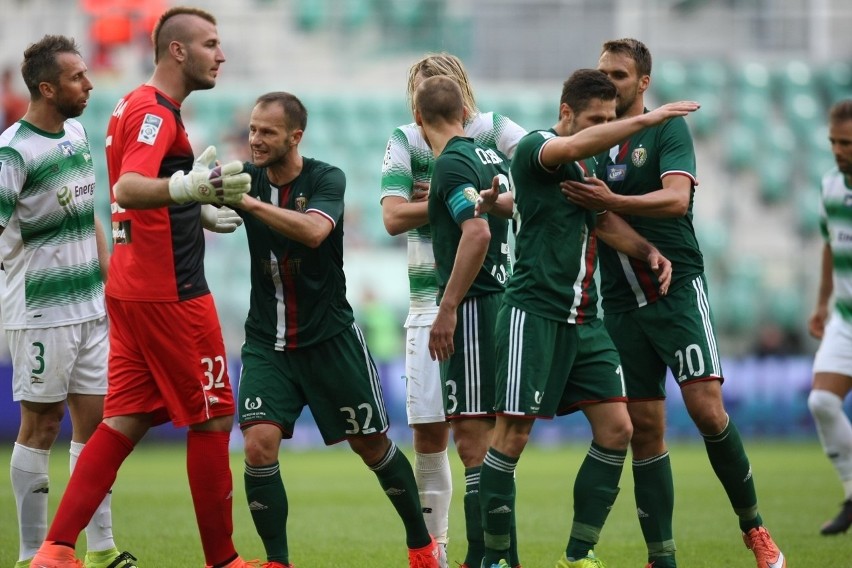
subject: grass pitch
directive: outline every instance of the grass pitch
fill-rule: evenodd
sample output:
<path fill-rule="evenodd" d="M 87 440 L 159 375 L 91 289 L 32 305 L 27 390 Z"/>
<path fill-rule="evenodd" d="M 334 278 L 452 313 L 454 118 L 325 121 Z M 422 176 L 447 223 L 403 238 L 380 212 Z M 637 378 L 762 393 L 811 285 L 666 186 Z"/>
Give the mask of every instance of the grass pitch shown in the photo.
<path fill-rule="evenodd" d="M 280 458 L 290 505 L 288 528 L 292 561 L 300 568 L 352 567 L 401 568 L 407 565 L 402 526 L 373 476 L 344 445 L 330 449 L 293 452 L 284 447 Z M 788 568 L 852 567 L 852 534 L 826 538 L 817 533 L 822 522 L 836 513 L 843 496 L 835 473 L 816 442 L 786 442 L 745 440 L 758 488 L 760 510 L 771 532 L 788 558 Z M 185 474 L 183 446 L 143 442 L 121 469 L 113 494 L 114 526 L 118 547 L 135 553 L 142 568 L 201 568 L 204 564 Z M 675 531 L 680 565 L 687 568 L 754 567 L 753 555 L 743 546 L 734 514 L 709 465 L 701 443 L 673 445 L 671 451 L 676 490 Z M 566 545 L 571 519 L 571 493 L 574 476 L 587 448 L 584 444 L 553 448 L 529 447 L 518 467 L 518 530 L 522 562 L 526 568 L 551 568 Z M 645 550 L 635 513 L 629 464 L 622 477 L 621 492 L 595 551 L 612 568 L 645 566 Z M 265 557 L 247 509 L 243 487 L 241 454 L 232 454 L 234 482 L 234 536 L 239 552 L 247 559 Z M 17 559 L 18 544 L 14 501 L 7 473 L 0 487 L 0 568 L 11 568 Z M 462 502 L 463 470 L 456 458 L 452 461 L 456 489 L 451 516 L 449 556 L 451 567 L 464 559 L 464 530 Z M 55 508 L 67 481 L 67 441 L 58 442 L 51 463 L 51 513 Z M 9 463 L 11 441 L 0 450 L 0 462 Z M 82 553 L 86 545 L 82 535 L 77 549 Z"/>

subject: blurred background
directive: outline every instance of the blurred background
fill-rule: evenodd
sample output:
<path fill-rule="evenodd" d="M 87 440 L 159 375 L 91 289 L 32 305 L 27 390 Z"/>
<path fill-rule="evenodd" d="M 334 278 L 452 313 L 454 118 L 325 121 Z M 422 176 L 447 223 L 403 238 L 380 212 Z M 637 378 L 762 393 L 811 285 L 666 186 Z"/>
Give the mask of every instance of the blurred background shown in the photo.
<path fill-rule="evenodd" d="M 648 105 L 694 98 L 703 108 L 687 119 L 696 141 L 699 183 L 695 201 L 695 225 L 703 252 L 722 353 L 727 407 L 744 433 L 756 436 L 814 436 L 806 401 L 816 342 L 807 336 L 806 321 L 816 297 L 822 243 L 818 229 L 819 177 L 834 164 L 827 138 L 826 110 L 833 102 L 852 94 L 852 3 L 842 0 L 200 0 L 186 3 L 204 8 L 215 14 L 226 59 L 216 89 L 192 93 L 181 111 L 196 153 L 215 143 L 223 160 L 248 159 L 247 120 L 255 97 L 269 90 L 287 90 L 302 98 L 310 114 L 301 154 L 339 165 L 347 174 L 345 266 L 349 297 L 380 368 L 397 440 L 409 440 L 404 415 L 403 330 L 408 294 L 404 236 L 389 237 L 383 227 L 379 201 L 381 164 L 387 139 L 396 125 L 412 121 L 406 97 L 407 68 L 427 52 L 447 50 L 461 57 L 470 73 L 480 109 L 501 112 L 528 129 L 549 127 L 556 121 L 561 84 L 575 68 L 595 66 L 604 40 L 632 36 L 646 43 L 655 57 Z M 0 19 L 1 116 L 4 124 L 16 120 L 29 99 L 18 69 L 24 48 L 49 32 L 74 36 L 82 47 L 95 88 L 84 116 L 98 170 L 98 213 L 108 222 L 108 191 L 103 148 L 107 120 L 118 98 L 148 79 L 152 70 L 151 27 L 163 10 L 177 3 L 164 0 L 0 0 L 6 17 Z M 215 296 L 230 357 L 231 375 L 236 384 L 249 289 L 246 239 L 242 229 L 231 235 L 209 235 L 205 270 Z M 582 417 L 537 425 L 535 437 L 541 443 L 557 442 L 587 428 Z M 673 381 L 669 402 L 671 434 L 696 437 Z M 0 398 L 0 438 L 14 438 L 19 412 L 7 394 Z M 312 427 L 300 423 L 295 444 L 320 444 Z M 8 354 L 0 354 L 0 379 L 10 393 Z M 155 435 L 170 437 L 176 433 L 168 425 Z"/>

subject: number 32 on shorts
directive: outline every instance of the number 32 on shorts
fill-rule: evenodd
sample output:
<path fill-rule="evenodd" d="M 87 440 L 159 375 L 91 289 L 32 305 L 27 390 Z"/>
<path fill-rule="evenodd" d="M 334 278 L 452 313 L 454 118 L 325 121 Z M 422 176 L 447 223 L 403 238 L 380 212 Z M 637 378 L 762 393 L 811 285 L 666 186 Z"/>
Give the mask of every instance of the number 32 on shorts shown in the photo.
<path fill-rule="evenodd" d="M 225 372 L 225 360 L 223 355 L 217 355 L 215 358 L 205 357 L 201 359 L 201 363 L 205 368 L 204 375 L 206 379 L 204 386 L 204 390 L 211 390 L 214 388 L 225 388 L 225 383 L 223 379 Z"/>

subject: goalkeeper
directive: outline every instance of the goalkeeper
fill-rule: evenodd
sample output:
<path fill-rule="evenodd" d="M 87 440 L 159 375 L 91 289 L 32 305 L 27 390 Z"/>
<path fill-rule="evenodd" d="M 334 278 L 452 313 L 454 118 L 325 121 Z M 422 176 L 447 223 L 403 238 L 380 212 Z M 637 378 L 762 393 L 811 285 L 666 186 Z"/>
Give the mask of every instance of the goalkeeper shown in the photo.
<path fill-rule="evenodd" d="M 197 8 L 177 7 L 163 13 L 153 31 L 155 69 L 151 80 L 118 101 L 107 128 L 106 151 L 110 186 L 114 248 L 106 284 L 107 310 L 110 319 L 108 389 L 102 422 L 84 449 L 47 537 L 32 565 L 53 568 L 75 567 L 73 544 L 94 510 L 110 489 L 121 464 L 150 427 L 170 420 L 177 427 L 187 426 L 187 472 L 206 565 L 217 568 L 244 568 L 249 565 L 239 557 L 232 542 L 231 485 L 228 445 L 235 410 L 219 320 L 204 274 L 203 260 L 205 251 L 202 221 L 208 229 L 233 232 L 240 220 L 231 210 L 219 206 L 238 201 L 251 185 L 239 162 L 217 164 L 215 148 L 207 148 L 196 161 L 181 119 L 181 104 L 192 91 L 212 88 L 225 57 L 220 46 L 215 17 Z"/>

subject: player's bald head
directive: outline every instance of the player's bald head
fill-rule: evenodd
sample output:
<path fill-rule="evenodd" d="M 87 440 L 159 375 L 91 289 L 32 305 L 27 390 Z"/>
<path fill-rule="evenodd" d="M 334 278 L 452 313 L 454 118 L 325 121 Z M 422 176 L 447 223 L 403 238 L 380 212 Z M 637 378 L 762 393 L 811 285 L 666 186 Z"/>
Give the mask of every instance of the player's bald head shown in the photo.
<path fill-rule="evenodd" d="M 154 49 L 154 64 L 158 63 L 161 57 L 168 52 L 170 44 L 175 41 L 187 44 L 192 38 L 194 30 L 193 23 L 200 18 L 216 26 L 216 20 L 214 16 L 202 9 L 183 6 L 179 6 L 170 9 L 163 13 L 156 23 L 152 33 L 152 41 Z"/>

